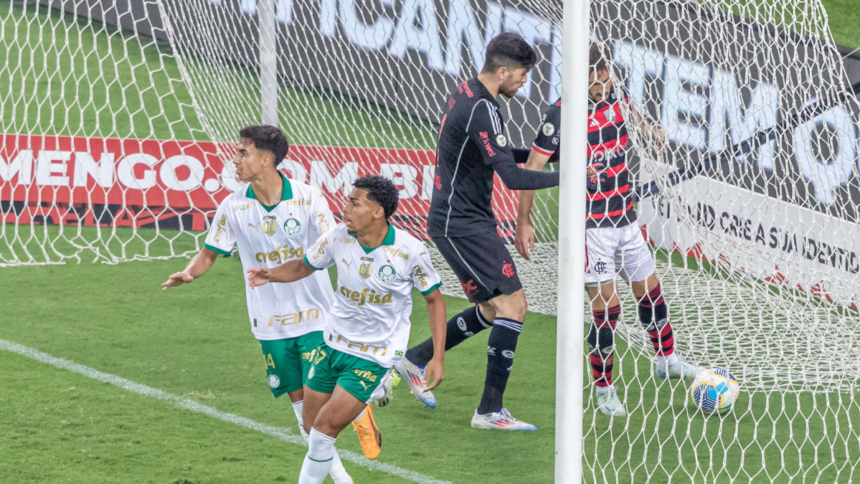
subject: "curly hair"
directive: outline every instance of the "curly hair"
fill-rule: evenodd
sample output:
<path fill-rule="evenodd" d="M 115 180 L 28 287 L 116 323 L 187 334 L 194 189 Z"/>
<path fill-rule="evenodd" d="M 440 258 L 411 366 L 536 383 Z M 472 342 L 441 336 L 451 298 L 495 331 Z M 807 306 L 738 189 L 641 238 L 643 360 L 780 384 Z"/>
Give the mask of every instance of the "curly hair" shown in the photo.
<path fill-rule="evenodd" d="M 288 154 L 289 146 L 287 139 L 283 132 L 277 127 L 269 125 L 253 125 L 242 128 L 239 132 L 240 139 L 250 139 L 257 150 L 263 150 L 268 151 L 274 155 L 274 165 L 276 168 Z"/>
<path fill-rule="evenodd" d="M 355 180 L 352 185 L 356 188 L 366 190 L 368 199 L 378 204 L 384 209 L 385 219 L 388 220 L 396 211 L 398 207 L 399 197 L 399 191 L 394 183 L 390 180 L 382 176 L 372 175 L 366 175 Z"/>

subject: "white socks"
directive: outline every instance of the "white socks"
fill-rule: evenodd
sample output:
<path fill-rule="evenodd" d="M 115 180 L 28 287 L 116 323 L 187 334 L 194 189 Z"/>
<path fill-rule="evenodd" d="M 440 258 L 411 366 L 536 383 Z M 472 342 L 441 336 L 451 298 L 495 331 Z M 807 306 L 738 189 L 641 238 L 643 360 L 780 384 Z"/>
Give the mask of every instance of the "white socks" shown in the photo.
<path fill-rule="evenodd" d="M 334 446 L 336 439 L 332 438 L 312 429 L 309 436 L 309 447 L 302 466 L 299 479 L 299 484 L 322 484 L 329 473 L 334 457 L 337 455 Z"/>
<path fill-rule="evenodd" d="M 308 443 L 308 435 L 304 428 L 303 421 L 302 413 L 303 409 L 303 401 L 299 401 L 297 402 L 293 402 L 292 405 L 293 408 L 298 421 L 298 423 L 302 437 Z"/>
<path fill-rule="evenodd" d="M 328 473 L 332 478 L 335 484 L 350 484 L 352 481 L 349 475 L 345 469 L 339 456 L 335 450 L 333 453 Z M 303 439 L 310 444 L 308 435 L 304 430 L 302 414 L 303 405 L 303 401 L 293 402 L 292 405 L 297 418 Z M 334 443 L 334 439 L 332 439 L 332 448 Z M 324 436 L 325 438 L 330 439 L 329 437 L 319 434 Z M 305 463 L 308 461 L 306 456 Z M 303 483 L 305 481 L 299 481 Z"/>
<path fill-rule="evenodd" d="M 670 365 L 674 365 L 678 363 L 679 359 L 677 354 L 673 353 L 667 357 L 661 356 L 656 356 L 656 363 L 659 368 L 665 368 Z"/>

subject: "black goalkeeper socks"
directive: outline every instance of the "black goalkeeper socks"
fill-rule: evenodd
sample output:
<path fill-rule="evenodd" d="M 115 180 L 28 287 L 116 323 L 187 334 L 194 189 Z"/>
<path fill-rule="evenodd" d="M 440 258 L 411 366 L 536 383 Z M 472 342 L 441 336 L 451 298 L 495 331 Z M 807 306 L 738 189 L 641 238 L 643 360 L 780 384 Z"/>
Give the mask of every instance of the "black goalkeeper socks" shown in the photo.
<path fill-rule="evenodd" d="M 480 314 L 478 306 L 474 306 L 463 311 L 450 319 L 447 324 L 445 350 L 447 351 L 461 343 L 470 337 L 491 326 L 491 324 L 486 322 Z M 434 348 L 432 338 L 428 339 L 414 346 L 407 351 L 405 357 L 412 363 L 418 366 L 425 366 L 432 358 L 434 354 Z"/>
<path fill-rule="evenodd" d="M 499 411 L 503 406 L 503 396 L 510 373 L 519 335 L 522 329 L 522 323 L 511 319 L 496 317 L 488 342 L 488 360 L 484 392 L 478 410 L 478 414 L 486 414 Z"/>

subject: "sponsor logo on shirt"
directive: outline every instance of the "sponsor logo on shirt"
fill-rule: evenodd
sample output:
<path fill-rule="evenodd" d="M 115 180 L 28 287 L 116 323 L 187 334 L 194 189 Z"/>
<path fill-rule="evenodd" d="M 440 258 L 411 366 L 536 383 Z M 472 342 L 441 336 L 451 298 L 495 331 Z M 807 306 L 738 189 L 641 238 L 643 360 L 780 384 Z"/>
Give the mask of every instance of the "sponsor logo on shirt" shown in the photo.
<path fill-rule="evenodd" d="M 422 288 L 427 287 L 427 274 L 423 272 L 423 271 L 419 265 L 415 265 L 413 269 L 415 275 L 418 279 Z M 462 318 L 459 319 L 462 320 Z"/>
<path fill-rule="evenodd" d="M 288 206 L 310 206 L 312 203 L 312 201 L 307 199 L 293 199 L 291 200 L 282 201 L 279 203 L 283 203 Z"/>
<path fill-rule="evenodd" d="M 316 211 L 315 213 L 318 219 L 318 224 L 320 228 L 321 233 L 324 233 L 328 231 L 328 226 L 325 218 L 325 214 L 321 211 Z"/>
<path fill-rule="evenodd" d="M 267 262 L 276 262 L 281 263 L 296 258 L 303 258 L 305 254 L 303 247 L 293 248 L 287 245 L 278 246 L 275 250 L 268 252 L 259 252 L 255 254 L 255 260 L 262 263 Z"/>
<path fill-rule="evenodd" d="M 335 237 L 334 240 L 335 243 L 350 244 L 355 243 L 356 241 L 357 240 L 351 237 Z"/>
<path fill-rule="evenodd" d="M 397 257 L 401 258 L 405 260 L 409 258 L 409 254 L 405 253 L 403 250 L 389 247 L 386 247 L 382 250 L 387 253 L 392 257 Z"/>
<path fill-rule="evenodd" d="M 380 352 L 379 356 L 385 356 L 388 348 L 384 347 L 360 343 L 358 342 L 353 342 L 339 335 L 335 343 L 345 345 L 347 349 L 351 349 L 362 353 L 366 353 L 370 352 L 371 355 L 376 356 Z M 330 334 L 329 338 L 330 342 L 332 338 Z"/>
<path fill-rule="evenodd" d="M 254 206 L 254 202 L 249 203 L 233 207 L 233 212 L 240 211 L 248 210 Z"/>
<path fill-rule="evenodd" d="M 316 308 L 313 308 L 306 311 L 281 315 L 274 315 L 269 318 L 268 326 L 271 327 L 279 322 L 281 326 L 285 326 L 297 324 L 307 321 L 318 319 L 320 318 L 320 310 Z"/>
<path fill-rule="evenodd" d="M 381 305 L 393 303 L 393 297 L 391 293 L 384 294 L 378 293 L 373 289 L 365 288 L 361 292 L 352 290 L 341 285 L 340 294 L 349 301 L 357 302 L 358 306 L 371 305 Z"/>
<path fill-rule="evenodd" d="M 226 214 L 222 214 L 222 216 L 218 222 L 214 238 L 214 242 L 219 242 L 221 236 L 226 230 L 227 218 Z"/>
<path fill-rule="evenodd" d="M 319 241 L 319 242 L 317 246 L 311 248 L 311 250 L 315 250 L 314 256 L 313 256 L 315 259 L 320 257 L 324 254 L 324 250 L 328 243 L 328 239 L 324 238 Z"/>
<path fill-rule="evenodd" d="M 471 99 L 474 95 L 472 91 L 471 91 L 468 85 L 468 81 L 463 81 L 462 83 L 458 85 L 458 90 L 461 94 L 464 93 Z"/>
<path fill-rule="evenodd" d="M 479 132 L 479 136 L 489 156 L 492 157 L 496 154 L 495 153 L 489 140 L 488 133 L 483 131 Z"/>

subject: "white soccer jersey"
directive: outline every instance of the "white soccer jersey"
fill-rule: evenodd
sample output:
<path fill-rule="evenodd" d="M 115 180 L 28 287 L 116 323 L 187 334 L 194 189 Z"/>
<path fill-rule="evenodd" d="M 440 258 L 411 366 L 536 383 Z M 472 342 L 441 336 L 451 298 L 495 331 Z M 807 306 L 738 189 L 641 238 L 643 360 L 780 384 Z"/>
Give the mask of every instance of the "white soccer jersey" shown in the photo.
<path fill-rule="evenodd" d="M 303 259 L 308 247 L 335 224 L 327 200 L 318 190 L 302 183 L 290 180 L 282 176 L 284 184 L 281 201 L 273 207 L 266 207 L 258 201 L 249 183 L 229 196 L 220 204 L 205 241 L 206 248 L 228 256 L 236 243 L 243 268 L 243 278 L 247 269 L 258 267 L 273 268 L 294 259 Z M 258 340 L 273 340 L 297 337 L 324 328 L 333 300 L 333 292 L 327 272 L 318 272 L 305 279 L 287 284 L 268 284 L 251 290 L 245 277 L 247 303 L 252 332 Z"/>
<path fill-rule="evenodd" d="M 389 224 L 388 232 L 380 247 L 371 249 L 361 246 L 355 237 L 348 234 L 346 225 L 339 224 L 321 237 L 306 253 L 305 262 L 315 269 L 324 269 L 336 264 L 338 277 L 335 299 L 324 334 L 326 343 L 336 350 L 375 362 L 384 367 L 392 367 L 402 358 L 407 348 L 411 324 L 412 289 L 417 288 L 425 297 L 441 286 L 440 277 L 433 267 L 425 244 L 404 231 L 398 230 Z"/>

